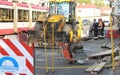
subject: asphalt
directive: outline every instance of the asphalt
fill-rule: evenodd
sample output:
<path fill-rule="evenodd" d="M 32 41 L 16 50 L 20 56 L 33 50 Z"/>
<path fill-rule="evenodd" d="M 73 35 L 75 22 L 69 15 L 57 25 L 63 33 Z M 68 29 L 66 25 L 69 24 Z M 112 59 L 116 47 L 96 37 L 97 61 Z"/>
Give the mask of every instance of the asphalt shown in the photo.
<path fill-rule="evenodd" d="M 64 59 L 63 54 L 58 53 L 60 52 L 60 49 L 54 49 L 54 61 L 52 58 L 52 49 L 48 49 L 46 50 L 47 56 L 47 67 L 46 64 L 46 58 L 45 49 L 39 48 L 35 48 L 35 75 L 90 75 L 94 73 L 88 73 L 84 71 L 90 66 L 96 62 L 96 60 L 94 59 L 88 59 L 88 61 L 84 64 L 82 64 L 82 65 L 75 62 L 71 64 L 69 64 L 69 62 Z M 80 44 L 84 46 L 84 51 L 87 55 L 88 57 L 93 54 L 108 50 L 108 48 L 101 48 L 102 45 L 107 42 L 110 41 L 110 38 L 106 38 L 106 36 L 104 39 L 100 39 L 96 40 L 93 39 L 85 41 L 81 41 L 81 43 Z M 120 69 L 114 70 L 116 71 L 112 71 L 112 68 L 105 68 L 103 69 L 98 73 L 95 75 L 119 75 L 120 71 Z M 108 32 L 106 31 L 110 28 L 105 28 L 105 32 Z M 54 62 L 54 66 L 53 64 Z"/>

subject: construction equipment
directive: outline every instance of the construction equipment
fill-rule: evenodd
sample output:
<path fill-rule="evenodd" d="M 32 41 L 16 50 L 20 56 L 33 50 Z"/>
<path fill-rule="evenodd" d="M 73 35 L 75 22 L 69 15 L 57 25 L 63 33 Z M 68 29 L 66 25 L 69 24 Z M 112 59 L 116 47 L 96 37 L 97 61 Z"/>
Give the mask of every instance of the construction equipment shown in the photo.
<path fill-rule="evenodd" d="M 60 37 L 67 33 L 69 36 L 70 34 L 70 40 L 71 42 L 75 41 L 79 41 L 77 40 L 80 39 L 80 28 L 77 27 L 77 29 L 74 29 L 76 25 L 76 21 L 73 26 L 73 24 L 72 24 L 75 19 L 75 12 L 76 2 L 73 0 L 49 0 L 49 14 L 47 18 L 46 17 L 46 21 L 45 19 L 43 22 L 42 17 L 38 21 L 37 23 L 36 21 L 35 30 L 39 32 L 40 35 L 38 36 L 42 37 L 41 39 L 38 40 L 39 47 L 44 47 L 44 46 L 46 43 L 47 47 L 51 47 L 52 30 L 53 28 L 51 27 L 54 27 L 54 31 L 55 37 L 54 35 L 55 42 L 58 41 L 63 41 L 63 40 L 67 38 L 65 37 L 66 38 L 62 37 Z M 47 42 L 45 43 L 44 43 L 43 39 L 42 39 L 44 36 L 42 36 L 42 35 L 44 31 L 45 28 L 46 32 L 46 38 Z M 55 43 L 54 43 L 55 45 L 57 44 Z M 75 32 L 76 34 L 73 33 Z"/>
<path fill-rule="evenodd" d="M 61 50 L 63 54 L 65 60 L 68 60 L 70 63 L 75 62 L 79 63 L 80 64 L 84 64 L 86 62 L 87 58 L 87 54 L 83 51 L 83 47 L 80 43 L 79 40 L 81 36 L 80 37 L 81 31 L 81 20 L 79 20 L 79 24 L 76 20 L 75 17 L 75 12 L 76 4 L 75 0 L 50 0 L 50 11 L 49 9 L 50 14 L 49 12 L 50 17 L 48 19 L 48 23 L 46 27 L 45 26 L 46 30 L 47 30 L 46 32 L 47 36 L 50 32 L 51 33 L 52 29 L 51 30 L 49 27 L 51 26 L 48 24 L 52 23 L 54 27 L 54 31 L 55 39 L 58 39 L 54 41 L 56 42 L 57 41 L 58 46 L 61 47 L 62 50 Z M 49 28 L 48 30 L 47 28 L 48 28 Z M 53 34 L 49 34 L 51 35 Z M 64 37 L 61 37 L 62 36 Z"/>
<path fill-rule="evenodd" d="M 54 45 L 54 49 L 56 47 L 60 47 L 62 46 L 57 43 L 59 42 L 64 44 L 63 47 L 65 48 L 62 48 L 62 52 L 66 60 L 70 61 L 70 63 L 76 61 L 80 64 L 84 64 L 86 61 L 87 56 L 86 53 L 83 52 L 83 47 L 80 43 L 79 40 L 81 36 L 80 37 L 81 31 L 81 22 L 78 23 L 75 19 L 75 14 L 76 2 L 73 0 L 50 0 L 49 3 L 50 7 L 49 5 L 49 14 L 47 18 L 43 23 L 42 25 L 41 22 L 42 21 L 38 21 L 35 27 L 35 30 L 39 32 L 40 36 L 44 33 L 44 34 L 41 39 L 38 40 L 38 41 L 40 45 L 40 46 L 50 48 L 52 47 L 52 50 Z M 71 53 L 70 48 L 71 46 L 72 48 L 71 47 L 72 51 L 75 47 L 77 47 L 76 51 L 75 51 L 73 56 L 72 54 L 74 53 Z M 67 43 L 69 45 L 64 45 Z M 67 56 L 66 54 L 67 51 Z M 79 21 L 81 21 L 80 19 Z M 80 45 L 77 45 L 78 44 Z"/>
<path fill-rule="evenodd" d="M 84 51 L 83 48 L 84 47 L 80 45 L 82 44 L 73 44 L 63 43 L 59 43 L 59 46 L 61 50 L 65 61 L 68 61 L 71 65 L 74 61 L 75 62 L 79 64 L 85 64 L 87 60 L 87 55 Z"/>

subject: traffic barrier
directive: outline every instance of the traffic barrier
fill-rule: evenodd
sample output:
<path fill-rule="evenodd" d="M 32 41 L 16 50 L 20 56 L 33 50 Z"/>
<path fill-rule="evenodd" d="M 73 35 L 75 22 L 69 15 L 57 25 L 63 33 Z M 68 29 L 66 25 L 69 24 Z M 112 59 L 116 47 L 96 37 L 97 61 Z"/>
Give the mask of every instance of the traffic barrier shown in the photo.
<path fill-rule="evenodd" d="M 25 43 L 17 40 L 9 39 L 0 39 L 0 75 L 34 75 L 34 49 L 31 47 L 30 47 Z"/>

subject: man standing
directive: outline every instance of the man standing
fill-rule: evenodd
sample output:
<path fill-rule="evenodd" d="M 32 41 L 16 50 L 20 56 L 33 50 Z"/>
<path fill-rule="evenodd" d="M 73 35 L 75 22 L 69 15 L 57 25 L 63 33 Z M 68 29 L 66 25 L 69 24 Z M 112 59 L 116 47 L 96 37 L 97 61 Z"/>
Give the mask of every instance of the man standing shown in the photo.
<path fill-rule="evenodd" d="M 97 35 L 98 37 L 98 24 L 95 18 L 93 21 L 93 25 L 94 35 L 94 39 L 97 40 L 98 39 Z"/>

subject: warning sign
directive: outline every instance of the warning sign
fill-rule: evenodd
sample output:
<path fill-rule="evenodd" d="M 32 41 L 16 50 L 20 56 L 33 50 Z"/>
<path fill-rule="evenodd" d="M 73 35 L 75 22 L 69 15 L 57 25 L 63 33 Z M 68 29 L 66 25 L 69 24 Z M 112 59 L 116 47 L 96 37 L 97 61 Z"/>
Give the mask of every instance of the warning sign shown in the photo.
<path fill-rule="evenodd" d="M 28 45 L 23 42 L 17 41 L 18 40 L 6 39 L 0 39 L 0 75 L 6 75 L 8 73 L 11 75 L 34 75 L 34 63 L 33 59 L 34 57 L 33 48 L 29 47 Z"/>

